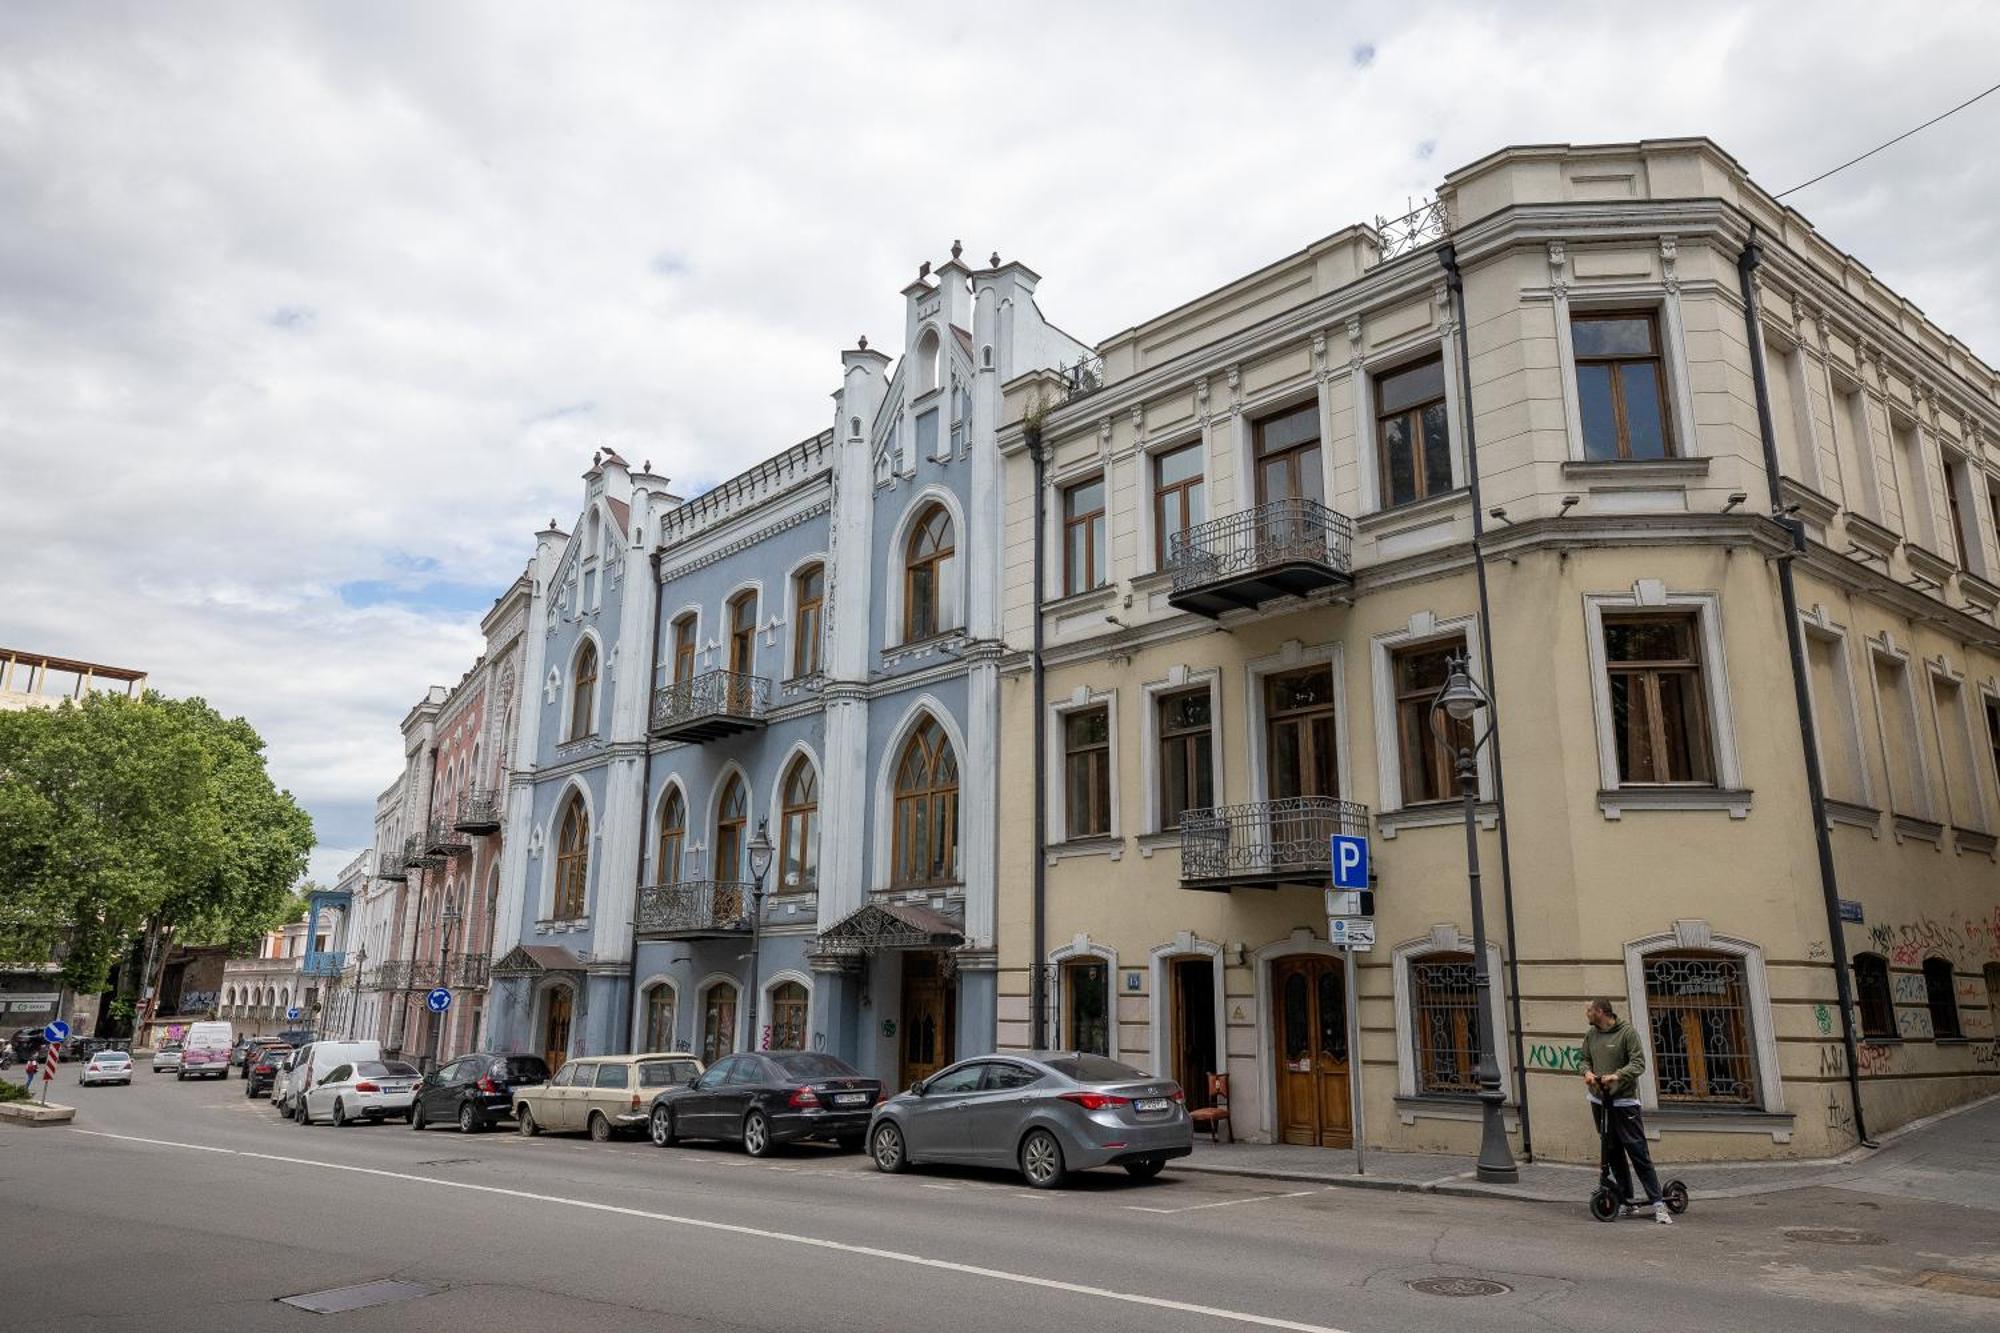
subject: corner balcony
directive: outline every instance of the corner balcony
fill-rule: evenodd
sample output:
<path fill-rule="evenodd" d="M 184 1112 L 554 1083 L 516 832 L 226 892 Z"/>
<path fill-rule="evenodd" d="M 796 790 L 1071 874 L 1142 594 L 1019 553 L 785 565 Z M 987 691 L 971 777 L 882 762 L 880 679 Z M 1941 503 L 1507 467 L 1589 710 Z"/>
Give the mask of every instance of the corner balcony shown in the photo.
<path fill-rule="evenodd" d="M 462 793 L 458 798 L 453 826 L 458 832 L 470 835 L 484 835 L 498 832 L 502 825 L 501 795 L 497 790 L 475 788 Z"/>
<path fill-rule="evenodd" d="M 471 853 L 471 846 L 468 835 L 457 830 L 454 824 L 441 819 L 431 824 L 424 840 L 425 850 L 429 856 L 449 858 Z"/>
<path fill-rule="evenodd" d="M 705 672 L 654 690 L 650 719 L 650 734 L 661 739 L 702 742 L 765 728 L 771 689 L 767 678 L 718 669 Z"/>
<path fill-rule="evenodd" d="M 1282 499 L 1196 525 L 1174 535 L 1167 559 L 1172 578 L 1168 601 L 1177 608 L 1217 619 L 1227 611 L 1257 607 L 1282 597 L 1301 596 L 1330 587 L 1351 584 L 1353 525 L 1348 517 L 1310 499 Z"/>
<path fill-rule="evenodd" d="M 400 851 L 384 851 L 378 855 L 377 876 L 385 881 L 400 882 L 407 881 L 406 858 Z"/>
<path fill-rule="evenodd" d="M 1331 836 L 1338 834 L 1366 836 L 1370 815 L 1367 806 L 1330 797 L 1310 796 L 1285 798 L 1235 806 L 1185 811 L 1180 822 L 1182 888 L 1225 891 L 1234 887 L 1273 888 L 1288 886 L 1327 888 L 1331 882 Z"/>
<path fill-rule="evenodd" d="M 636 930 L 643 937 L 684 940 L 715 939 L 749 935 L 750 925 L 749 914 L 753 885 L 739 881 L 693 881 L 642 886 L 637 903 Z"/>

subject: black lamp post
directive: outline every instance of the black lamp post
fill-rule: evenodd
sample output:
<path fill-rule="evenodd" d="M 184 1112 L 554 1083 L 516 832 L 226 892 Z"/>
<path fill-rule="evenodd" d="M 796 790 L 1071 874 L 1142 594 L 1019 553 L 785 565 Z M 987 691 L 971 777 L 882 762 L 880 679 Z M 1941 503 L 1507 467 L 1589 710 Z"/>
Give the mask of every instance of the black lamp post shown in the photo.
<path fill-rule="evenodd" d="M 356 1028 L 359 994 L 365 972 L 367 953 L 365 943 L 358 947 L 354 981 L 347 1008 L 347 1038 L 353 1040 Z"/>
<path fill-rule="evenodd" d="M 758 1005 L 759 961 L 762 909 L 765 892 L 765 880 L 773 858 L 774 849 L 767 832 L 767 820 L 761 820 L 746 849 L 749 868 L 753 877 L 750 906 L 751 941 L 749 987 L 746 996 L 748 1022 L 746 1028 L 750 1050 L 759 1049 Z"/>
<path fill-rule="evenodd" d="M 440 967 L 437 983 L 449 992 L 449 962 L 453 932 L 460 918 L 454 896 L 447 896 L 441 914 L 442 925 Z M 430 1065 L 434 1070 L 440 1063 L 442 1037 L 450 1015 L 449 1008 L 433 1015 L 433 1035 Z"/>
<path fill-rule="evenodd" d="M 1476 820 L 1477 783 L 1475 754 L 1493 736 L 1492 702 L 1486 691 L 1470 678 L 1464 654 L 1452 655 L 1448 680 L 1431 705 L 1431 726 L 1440 744 L 1456 754 L 1456 770 L 1463 806 L 1475 962 L 1477 1070 L 1482 1116 L 1482 1139 L 1476 1170 L 1478 1180 L 1488 1183 L 1514 1183 L 1519 1172 L 1507 1141 L 1501 1112 L 1505 1099 L 1496 1058 L 1490 999 L 1492 983 L 1487 952 Z"/>

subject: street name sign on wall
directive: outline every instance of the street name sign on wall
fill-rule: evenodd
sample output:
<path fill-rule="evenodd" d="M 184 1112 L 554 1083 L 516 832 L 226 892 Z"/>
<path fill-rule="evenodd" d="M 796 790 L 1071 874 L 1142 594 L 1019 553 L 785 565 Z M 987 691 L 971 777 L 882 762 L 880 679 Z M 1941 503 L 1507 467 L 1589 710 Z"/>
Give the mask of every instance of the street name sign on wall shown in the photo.
<path fill-rule="evenodd" d="M 449 990 L 444 988 L 435 988 L 428 992 L 426 999 L 427 1008 L 434 1013 L 443 1013 L 450 1007 L 452 998 Z"/>

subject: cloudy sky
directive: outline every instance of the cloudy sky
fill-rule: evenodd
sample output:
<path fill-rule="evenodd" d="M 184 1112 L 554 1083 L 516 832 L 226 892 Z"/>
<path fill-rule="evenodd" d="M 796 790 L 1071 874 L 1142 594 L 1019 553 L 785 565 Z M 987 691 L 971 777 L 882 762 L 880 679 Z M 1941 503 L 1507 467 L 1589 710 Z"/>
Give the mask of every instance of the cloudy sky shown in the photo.
<path fill-rule="evenodd" d="M 147 668 L 156 685 L 248 716 L 271 742 L 273 769 L 316 816 L 322 877 L 370 839 L 374 795 L 398 773 L 397 721 L 428 684 L 454 682 L 478 652 L 477 619 L 525 561 L 533 528 L 575 511 L 579 474 L 600 444 L 655 463 L 687 494 L 826 425 L 842 345 L 900 324 L 899 288 L 955 239 L 1035 266 L 1048 316 L 1093 341 L 1352 222 L 1401 212 L 1448 171 L 1505 144 L 1708 134 L 1773 190 L 1794 185 L 2000 80 L 2000 10 L 1981 4 L 1749 6 L 1494 5 L 882 5 L 10 3 L 0 19 L 0 644 Z M 2000 358 L 2000 94 L 1793 200 L 1835 240 L 1992 361 Z"/>

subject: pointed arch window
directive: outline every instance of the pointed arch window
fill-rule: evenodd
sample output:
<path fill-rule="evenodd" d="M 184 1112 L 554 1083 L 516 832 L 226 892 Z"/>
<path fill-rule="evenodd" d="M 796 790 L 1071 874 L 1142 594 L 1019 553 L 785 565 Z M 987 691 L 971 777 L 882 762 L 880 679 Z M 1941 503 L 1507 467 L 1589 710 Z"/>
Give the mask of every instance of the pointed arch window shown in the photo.
<path fill-rule="evenodd" d="M 589 819 L 580 796 L 572 795 L 560 822 L 555 877 L 554 920 L 570 920 L 581 918 L 585 914 L 589 860 Z"/>
<path fill-rule="evenodd" d="M 904 640 L 909 643 L 930 638 L 957 627 L 955 532 L 949 511 L 935 502 L 922 512 L 914 525 L 905 551 Z"/>
<path fill-rule="evenodd" d="M 569 733 L 570 740 L 595 734 L 595 695 L 598 678 L 598 655 L 594 641 L 586 639 L 576 656 L 573 677 Z"/>
<path fill-rule="evenodd" d="M 818 862 L 819 802 L 817 774 L 812 764 L 804 755 L 799 755 L 787 771 L 782 791 L 779 892 L 809 892 L 817 889 Z"/>
<path fill-rule="evenodd" d="M 728 779 L 718 806 L 713 859 L 713 878 L 719 881 L 739 881 L 745 879 L 744 855 L 748 810 L 747 789 L 740 775 L 732 774 Z"/>
<path fill-rule="evenodd" d="M 655 868 L 657 883 L 672 884 L 680 882 L 683 854 L 686 838 L 686 803 L 679 788 L 669 789 L 662 803 Z"/>
<path fill-rule="evenodd" d="M 959 774 L 950 742 L 935 718 L 926 716 L 906 745 L 899 760 L 895 778 L 892 874 L 896 886 L 953 883 L 959 879 L 958 830 Z"/>

